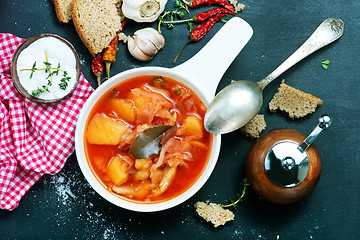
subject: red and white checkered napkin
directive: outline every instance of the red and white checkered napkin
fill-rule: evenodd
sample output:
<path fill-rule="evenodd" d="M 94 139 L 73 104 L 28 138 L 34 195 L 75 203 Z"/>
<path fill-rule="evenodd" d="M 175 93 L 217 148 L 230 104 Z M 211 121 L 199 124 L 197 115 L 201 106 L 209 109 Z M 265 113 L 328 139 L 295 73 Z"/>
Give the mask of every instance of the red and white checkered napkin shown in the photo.
<path fill-rule="evenodd" d="M 84 103 L 93 91 L 90 85 L 86 80 L 82 74 L 79 83 L 70 97 L 57 103 L 47 104 L 40 104 L 27 100 L 19 94 L 13 85 L 10 73 L 10 66 L 12 57 L 16 49 L 24 40 L 13 35 L 4 33 L 0 33 L 0 149 L 0 208 L 11 210 L 17 207 L 20 200 L 31 186 L 44 174 L 54 174 L 60 171 L 64 165 L 67 158 L 71 155 L 74 150 L 74 142 L 75 128 L 78 115 Z"/>

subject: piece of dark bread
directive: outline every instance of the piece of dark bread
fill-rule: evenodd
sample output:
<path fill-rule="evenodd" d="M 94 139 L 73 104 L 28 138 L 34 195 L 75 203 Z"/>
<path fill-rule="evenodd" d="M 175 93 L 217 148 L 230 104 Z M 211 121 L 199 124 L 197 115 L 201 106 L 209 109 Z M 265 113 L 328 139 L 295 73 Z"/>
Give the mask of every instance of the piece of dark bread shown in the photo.
<path fill-rule="evenodd" d="M 240 132 L 244 135 L 251 138 L 251 139 L 255 139 L 259 137 L 261 133 L 266 127 L 266 123 L 263 115 L 258 114 L 244 126 L 241 129 L 240 127 Z"/>
<path fill-rule="evenodd" d="M 102 52 L 107 47 L 108 47 L 112 39 L 117 36 L 117 32 L 121 29 L 121 23 L 124 19 L 121 10 L 121 0 L 73 0 L 71 3 L 71 14 L 76 30 L 83 42 L 94 57 L 98 53 Z"/>
<path fill-rule="evenodd" d="M 285 84 L 283 80 L 277 92 L 272 99 L 269 104 L 269 108 L 271 112 L 276 112 L 278 109 L 288 114 L 289 117 L 293 119 L 296 118 L 300 118 L 305 116 L 315 111 L 317 106 L 323 103 L 321 99 L 316 97 L 312 95 L 301 91 Z"/>

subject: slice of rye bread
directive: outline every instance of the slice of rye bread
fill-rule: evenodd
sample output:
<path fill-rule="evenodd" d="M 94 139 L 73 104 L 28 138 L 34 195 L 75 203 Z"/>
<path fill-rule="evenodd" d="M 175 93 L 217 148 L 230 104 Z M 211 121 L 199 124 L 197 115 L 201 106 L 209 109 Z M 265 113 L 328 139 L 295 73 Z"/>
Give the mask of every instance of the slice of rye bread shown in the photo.
<path fill-rule="evenodd" d="M 200 202 L 195 203 L 194 207 L 195 207 L 197 213 L 208 222 L 211 222 L 214 226 L 215 228 L 225 224 L 226 222 L 234 220 L 234 213 L 227 209 L 224 209 L 220 204 L 203 202 L 198 201 Z"/>
<path fill-rule="evenodd" d="M 93 56 L 100 52 L 107 47 L 108 47 L 111 41 L 117 34 L 117 33 L 121 28 L 121 22 L 125 19 L 121 11 L 121 0 L 73 0 L 71 3 L 71 12 L 73 21 L 77 32 L 85 45 Z"/>
<path fill-rule="evenodd" d="M 252 119 L 246 125 L 241 128 L 240 127 L 240 132 L 244 135 L 251 138 L 251 139 L 255 139 L 259 137 L 261 133 L 266 127 L 266 123 L 264 117 L 264 115 L 258 114 Z"/>
<path fill-rule="evenodd" d="M 68 23 L 71 19 L 71 1 L 73 0 L 53 0 L 57 17 L 60 22 L 64 23 Z"/>
<path fill-rule="evenodd" d="M 317 106 L 323 103 L 322 100 L 310 94 L 301 91 L 285 84 L 283 80 L 277 92 L 272 99 L 269 104 L 269 108 L 271 112 L 276 112 L 278 109 L 288 114 L 289 117 L 293 119 L 296 118 L 300 118 L 305 116 L 310 113 L 315 112 Z"/>

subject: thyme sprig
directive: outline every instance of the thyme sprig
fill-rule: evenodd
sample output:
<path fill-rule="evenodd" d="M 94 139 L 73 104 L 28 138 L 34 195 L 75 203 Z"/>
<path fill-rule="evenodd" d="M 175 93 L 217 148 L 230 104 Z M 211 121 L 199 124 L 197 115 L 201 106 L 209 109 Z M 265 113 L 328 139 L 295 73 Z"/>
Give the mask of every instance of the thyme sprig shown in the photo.
<path fill-rule="evenodd" d="M 250 187 L 250 183 L 249 183 L 247 178 L 245 178 L 242 182 L 243 188 L 242 192 L 239 198 L 235 201 L 234 201 L 231 199 L 228 200 L 232 203 L 225 205 L 221 205 L 221 207 L 225 208 L 232 207 L 236 209 L 238 203 L 241 202 L 246 193 L 246 191 L 248 187 L 249 185 Z"/>
<path fill-rule="evenodd" d="M 59 62 L 57 66 L 58 67 L 52 67 L 52 65 L 48 60 L 47 51 L 45 51 L 45 59 L 46 59 L 43 63 L 45 67 L 43 68 L 37 68 L 36 65 L 36 60 L 30 69 L 22 69 L 19 71 L 31 71 L 30 76 L 31 80 L 35 71 L 45 71 L 45 73 L 49 73 L 48 74 L 46 78 L 48 81 L 46 85 L 43 85 L 32 91 L 31 95 L 34 97 L 39 97 L 40 94 L 44 92 L 50 92 L 48 87 L 52 86 L 53 77 L 54 75 L 58 76 L 60 70 L 61 73 L 62 71 L 63 77 L 60 79 L 59 88 L 65 91 L 71 78 L 65 70 L 61 69 L 61 66 Z"/>
<path fill-rule="evenodd" d="M 181 0 L 176 0 L 174 4 L 175 9 L 169 11 L 165 11 L 160 17 L 159 15 L 158 32 L 161 33 L 161 25 L 165 18 L 169 17 L 170 19 L 170 21 L 172 21 L 176 18 L 181 19 L 183 19 L 186 13 L 190 13 L 189 12 L 188 6 L 184 4 Z M 174 28 L 174 24 L 172 23 L 168 23 L 167 26 L 168 29 L 170 29 Z"/>

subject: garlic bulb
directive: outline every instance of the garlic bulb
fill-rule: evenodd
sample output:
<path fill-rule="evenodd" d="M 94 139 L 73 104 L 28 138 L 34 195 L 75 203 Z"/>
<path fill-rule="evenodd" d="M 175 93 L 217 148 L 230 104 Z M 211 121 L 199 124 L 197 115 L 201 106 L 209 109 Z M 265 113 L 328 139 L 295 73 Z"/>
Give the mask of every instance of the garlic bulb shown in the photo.
<path fill-rule="evenodd" d="M 141 61 L 145 61 L 146 62 L 151 60 L 157 53 L 160 49 L 164 47 L 165 41 L 164 37 L 157 31 L 154 29 L 150 27 L 142 29 L 141 29 L 135 32 L 133 37 L 128 37 L 128 49 L 132 56 Z"/>
<path fill-rule="evenodd" d="M 166 4 L 168 0 L 123 0 L 122 9 L 124 16 L 137 22 L 151 22 L 155 21 L 158 17 L 164 10 Z"/>

